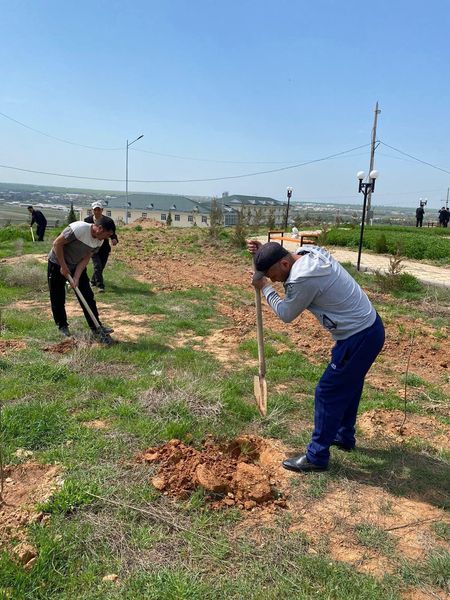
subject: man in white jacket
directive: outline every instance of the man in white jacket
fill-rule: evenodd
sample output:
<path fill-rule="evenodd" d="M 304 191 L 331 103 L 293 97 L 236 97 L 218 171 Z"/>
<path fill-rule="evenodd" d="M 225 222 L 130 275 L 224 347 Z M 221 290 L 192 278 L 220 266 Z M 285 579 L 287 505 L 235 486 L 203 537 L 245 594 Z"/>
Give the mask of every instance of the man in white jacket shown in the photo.
<path fill-rule="evenodd" d="M 254 278 L 253 285 L 261 290 L 269 305 L 282 321 L 291 322 L 307 308 L 331 334 L 335 342 L 331 355 L 331 359 L 315 390 L 315 406 L 314 429 L 311 441 L 305 453 L 285 460 L 282 465 L 287 469 L 300 472 L 323 471 L 328 468 L 329 446 L 333 445 L 350 452 L 355 446 L 355 424 L 365 376 L 384 345 L 384 325 L 367 296 L 358 284 L 324 248 L 309 245 L 301 247 L 293 254 L 274 241 L 264 244 L 253 240 L 248 242 L 247 247 L 254 255 L 254 264 L 259 277 Z M 283 300 L 268 281 L 283 282 L 285 295 Z"/>

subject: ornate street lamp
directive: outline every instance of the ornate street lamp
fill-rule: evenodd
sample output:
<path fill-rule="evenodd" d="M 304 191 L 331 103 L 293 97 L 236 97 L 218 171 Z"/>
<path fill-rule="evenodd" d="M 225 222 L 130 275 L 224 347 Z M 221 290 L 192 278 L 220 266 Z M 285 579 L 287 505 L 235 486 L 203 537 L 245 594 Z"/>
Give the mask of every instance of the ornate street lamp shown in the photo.
<path fill-rule="evenodd" d="M 288 224 L 288 220 L 290 204 L 290 200 L 292 195 L 293 189 L 292 187 L 288 187 L 287 190 L 287 204 L 285 217 L 285 221 L 284 228 L 286 232 L 287 230 Z"/>
<path fill-rule="evenodd" d="M 365 172 L 361 171 L 357 173 L 357 177 L 359 181 L 359 185 L 358 192 L 364 194 L 363 208 L 361 225 L 359 245 L 358 251 L 357 268 L 358 272 L 360 270 L 360 266 L 361 254 L 364 230 L 365 219 L 366 215 L 367 197 L 370 191 L 370 195 L 374 192 L 376 179 L 378 176 L 378 170 L 372 170 L 369 175 L 369 182 L 363 183 L 363 180 L 365 176 Z"/>

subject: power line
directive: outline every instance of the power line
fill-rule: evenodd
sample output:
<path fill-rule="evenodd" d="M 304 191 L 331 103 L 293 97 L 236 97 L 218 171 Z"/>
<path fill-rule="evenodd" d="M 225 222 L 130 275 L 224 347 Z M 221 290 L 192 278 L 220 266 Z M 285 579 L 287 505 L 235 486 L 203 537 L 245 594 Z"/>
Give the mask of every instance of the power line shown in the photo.
<path fill-rule="evenodd" d="M 389 148 L 418 162 L 445 173 L 450 174 L 450 171 L 437 166 L 433 164 L 418 158 L 401 150 L 390 145 L 382 141 L 380 141 L 380 143 Z"/>
<path fill-rule="evenodd" d="M 84 148 L 99 150 L 121 150 L 121 147 L 101 147 L 89 145 L 81 144 L 72 141 L 57 137 L 37 129 L 25 124 L 20 121 L 9 116 L 4 113 L 0 112 L 0 116 L 20 125 L 25 128 L 49 138 L 56 140 L 63 143 Z"/>
<path fill-rule="evenodd" d="M 338 157 L 368 146 L 370 144 L 366 144 L 354 148 L 313 160 L 297 164 L 276 169 L 238 175 L 226 176 L 210 178 L 186 179 L 174 180 L 145 180 L 129 179 L 128 181 L 134 183 L 175 183 L 198 182 L 206 182 L 236 179 L 250 177 L 293 169 L 328 160 Z M 113 178 L 105 178 L 71 175 L 20 168 L 8 165 L 4 165 L 0 164 L 0 168 L 10 169 L 18 171 L 56 176 L 74 179 L 80 179 L 100 181 L 119 182 L 123 182 L 126 180 Z"/>
<path fill-rule="evenodd" d="M 292 165 L 292 163 L 299 162 L 294 160 L 286 161 L 243 161 L 223 160 L 185 156 L 158 152 L 139 148 L 132 148 L 131 150 L 135 152 L 139 152 L 168 158 L 172 158 L 180 160 L 185 160 L 197 162 L 203 162 L 223 164 L 275 164 Z M 101 150 L 115 151 L 124 149 L 121 147 L 105 147 L 82 144 L 52 135 L 30 126 L 0 111 L 0 115 L 9 120 L 21 126 L 34 132 L 54 140 L 74 146 L 90 149 Z"/>

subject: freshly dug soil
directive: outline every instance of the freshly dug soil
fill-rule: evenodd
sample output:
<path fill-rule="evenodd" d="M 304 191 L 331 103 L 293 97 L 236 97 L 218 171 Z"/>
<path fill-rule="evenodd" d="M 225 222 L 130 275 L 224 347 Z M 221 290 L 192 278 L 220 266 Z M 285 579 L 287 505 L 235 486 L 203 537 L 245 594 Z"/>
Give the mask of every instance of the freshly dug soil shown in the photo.
<path fill-rule="evenodd" d="M 181 499 L 189 497 L 190 493 L 200 486 L 207 492 L 207 499 L 213 508 L 222 508 L 227 506 L 250 510 L 262 505 L 272 504 L 285 507 L 286 493 L 280 490 L 284 482 L 267 457 L 272 454 L 274 463 L 278 465 L 283 452 L 278 449 L 275 442 L 251 435 L 246 435 L 237 438 L 226 444 L 218 444 L 211 438 L 207 438 L 200 451 L 175 438 L 162 446 L 150 448 L 140 455 L 139 459 L 145 462 L 159 464 L 158 470 L 151 480 L 153 486 L 167 495 Z"/>

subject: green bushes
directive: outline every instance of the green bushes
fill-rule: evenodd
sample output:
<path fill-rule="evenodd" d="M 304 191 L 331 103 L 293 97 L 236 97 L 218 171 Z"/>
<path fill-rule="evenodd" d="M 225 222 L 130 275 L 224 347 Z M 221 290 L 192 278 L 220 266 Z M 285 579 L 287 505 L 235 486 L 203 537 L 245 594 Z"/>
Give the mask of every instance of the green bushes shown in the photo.
<path fill-rule="evenodd" d="M 446 229 L 442 228 L 418 229 L 409 227 L 383 226 L 365 227 L 363 242 L 363 248 L 379 253 L 386 253 L 395 255 L 399 252 L 403 256 L 417 260 L 434 260 L 450 264 L 450 240 Z M 360 228 L 332 228 L 327 235 L 327 244 L 352 248 L 358 247 Z"/>
<path fill-rule="evenodd" d="M 24 239 L 28 241 L 32 241 L 31 235 L 30 228 L 23 225 L 19 226 L 7 225 L 7 226 L 0 228 L 0 242 L 9 241 L 19 239 Z"/>

